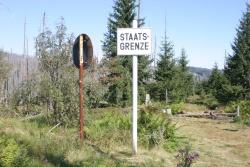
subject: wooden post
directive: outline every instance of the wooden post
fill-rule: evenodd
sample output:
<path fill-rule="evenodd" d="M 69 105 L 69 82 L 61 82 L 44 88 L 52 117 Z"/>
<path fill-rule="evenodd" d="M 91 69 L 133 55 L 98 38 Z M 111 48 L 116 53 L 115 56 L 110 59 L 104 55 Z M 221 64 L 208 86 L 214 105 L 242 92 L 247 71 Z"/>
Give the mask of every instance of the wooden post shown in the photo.
<path fill-rule="evenodd" d="M 83 130 L 83 102 L 84 98 L 83 100 L 83 69 L 84 71 L 83 66 L 83 37 L 81 34 L 79 41 L 79 60 L 80 64 L 79 77 L 79 106 L 80 104 L 79 109 L 79 116 L 80 130 L 80 134 L 79 132 L 80 138 L 81 143 L 83 140 L 83 135 L 84 137 Z"/>
<path fill-rule="evenodd" d="M 237 109 L 237 117 L 240 117 L 240 106 L 238 104 Z"/>
<path fill-rule="evenodd" d="M 166 95 L 165 93 L 166 99 L 166 105 L 168 102 L 168 92 L 166 88 Z"/>
<path fill-rule="evenodd" d="M 146 94 L 145 104 L 147 108 L 148 107 L 150 103 L 150 95 L 148 94 Z"/>

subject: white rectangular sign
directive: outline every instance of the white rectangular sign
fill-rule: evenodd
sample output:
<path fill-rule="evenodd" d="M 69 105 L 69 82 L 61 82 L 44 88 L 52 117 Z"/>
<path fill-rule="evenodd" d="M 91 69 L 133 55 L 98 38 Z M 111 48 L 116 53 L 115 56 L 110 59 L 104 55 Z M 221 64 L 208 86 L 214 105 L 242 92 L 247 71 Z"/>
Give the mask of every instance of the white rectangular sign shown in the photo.
<path fill-rule="evenodd" d="M 151 54 L 152 47 L 151 44 L 152 43 L 151 40 L 152 40 L 151 35 L 151 29 L 149 28 L 118 28 L 117 31 L 117 55 L 147 55 Z"/>

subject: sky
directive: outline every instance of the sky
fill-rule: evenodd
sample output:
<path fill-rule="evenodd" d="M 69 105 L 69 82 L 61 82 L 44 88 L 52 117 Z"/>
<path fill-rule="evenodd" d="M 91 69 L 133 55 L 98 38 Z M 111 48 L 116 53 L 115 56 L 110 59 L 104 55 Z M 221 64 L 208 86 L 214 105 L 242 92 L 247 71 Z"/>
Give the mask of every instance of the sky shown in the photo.
<path fill-rule="evenodd" d="M 140 16 L 145 18 L 145 27 L 152 27 L 153 45 L 153 50 L 156 43 L 156 53 L 160 51 L 159 47 L 164 35 L 166 21 L 166 33 L 169 40 L 173 43 L 176 57 L 180 57 L 181 49 L 184 47 L 187 53 L 190 66 L 212 68 L 216 62 L 220 68 L 223 68 L 225 61 L 225 54 L 232 54 L 231 45 L 235 39 L 236 31 L 243 13 L 246 9 L 246 2 L 250 0 L 141 0 L 141 11 Z M 13 53 L 22 54 L 24 42 L 24 21 L 26 17 L 26 37 L 28 41 L 28 45 L 29 55 L 34 55 L 34 45 L 35 37 L 41 32 L 42 22 L 42 18 L 44 11 L 46 14 L 46 25 L 53 31 L 56 25 L 59 21 L 60 17 L 63 16 L 69 33 L 74 33 L 76 37 L 80 34 L 85 33 L 89 35 L 92 41 L 94 49 L 94 53 L 100 61 L 103 55 L 102 48 L 102 41 L 104 38 L 104 34 L 107 30 L 107 23 L 109 14 L 113 12 L 113 8 L 115 0 L 21 0 L 0 0 L 0 49 L 7 51 L 12 50 Z"/>

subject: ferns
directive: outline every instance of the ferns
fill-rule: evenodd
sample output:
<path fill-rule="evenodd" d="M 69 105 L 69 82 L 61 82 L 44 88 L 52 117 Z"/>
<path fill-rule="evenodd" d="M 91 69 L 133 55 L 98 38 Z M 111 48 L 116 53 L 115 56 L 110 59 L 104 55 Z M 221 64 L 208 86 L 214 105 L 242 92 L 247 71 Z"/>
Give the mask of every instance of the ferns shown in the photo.
<path fill-rule="evenodd" d="M 0 138 L 0 167 L 26 167 L 29 159 L 28 160 L 27 154 L 27 150 L 21 146 L 19 146 L 15 140 L 11 138 L 10 139 Z"/>
<path fill-rule="evenodd" d="M 156 108 L 150 107 L 146 108 L 141 109 L 139 119 L 138 118 L 139 137 L 142 144 L 147 146 L 147 147 L 151 148 L 158 145 L 162 145 L 163 147 L 167 149 L 169 148 L 169 144 L 173 144 L 171 142 L 176 140 L 176 136 L 175 134 L 176 128 L 174 124 L 172 124 L 171 120 L 164 114 L 156 111 Z"/>

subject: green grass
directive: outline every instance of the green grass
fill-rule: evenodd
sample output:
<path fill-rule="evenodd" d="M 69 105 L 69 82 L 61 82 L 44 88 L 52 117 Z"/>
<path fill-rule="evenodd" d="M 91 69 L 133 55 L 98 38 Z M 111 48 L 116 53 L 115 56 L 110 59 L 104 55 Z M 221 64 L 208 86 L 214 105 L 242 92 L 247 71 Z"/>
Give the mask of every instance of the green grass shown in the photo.
<path fill-rule="evenodd" d="M 142 143 L 149 138 L 145 138 L 146 134 L 143 134 L 144 138 L 139 138 L 139 151 L 137 156 L 131 156 L 131 120 L 130 109 L 114 108 L 106 108 L 102 109 L 97 109 L 85 112 L 85 124 L 84 128 L 85 132 L 84 141 L 81 145 L 79 141 L 78 132 L 78 128 L 72 128 L 58 127 L 49 133 L 49 132 L 52 127 L 46 124 L 43 116 L 36 117 L 35 119 L 27 120 L 23 121 L 23 118 L 0 118 L 0 139 L 13 142 L 16 150 L 22 150 L 26 153 L 24 158 L 28 162 L 23 166 L 46 166 L 50 167 L 57 166 L 92 166 L 146 166 L 164 166 L 166 157 L 169 153 L 167 151 L 173 148 L 177 148 L 174 140 L 170 141 L 165 141 L 163 145 L 156 145 L 150 149 Z M 166 119 L 155 113 L 148 118 L 152 120 L 162 120 Z M 159 124 L 155 123 L 148 132 L 154 132 L 153 126 L 155 126 L 155 132 Z"/>
<path fill-rule="evenodd" d="M 190 143 L 194 146 L 194 150 L 199 152 L 200 158 L 194 165 L 194 167 L 203 166 L 247 166 L 250 164 L 249 159 L 249 127 L 242 127 L 238 124 L 225 121 L 176 117 L 170 118 L 160 112 L 160 107 L 145 108 L 141 105 L 138 116 L 138 153 L 135 157 L 131 155 L 131 108 L 107 108 L 91 110 L 85 112 L 85 134 L 84 142 L 80 145 L 77 127 L 68 128 L 64 127 L 58 127 L 49 133 L 50 130 L 53 126 L 46 124 L 46 120 L 42 115 L 33 119 L 23 121 L 23 118 L 0 117 L 0 141 L 3 141 L 0 147 L 0 160 L 6 161 L 4 163 L 12 165 L 21 160 L 28 167 L 53 167 L 60 166 L 64 167 L 101 166 L 107 166 L 111 167 L 120 166 L 142 166 L 158 167 L 165 166 L 176 166 L 177 162 L 175 158 L 178 149 L 183 147 L 186 143 Z M 188 107 L 192 110 L 199 110 L 199 106 L 193 105 Z M 232 165 L 229 161 L 232 160 Z M 167 129 L 166 133 L 163 131 Z M 7 148 L 4 152 L 4 148 Z"/>

